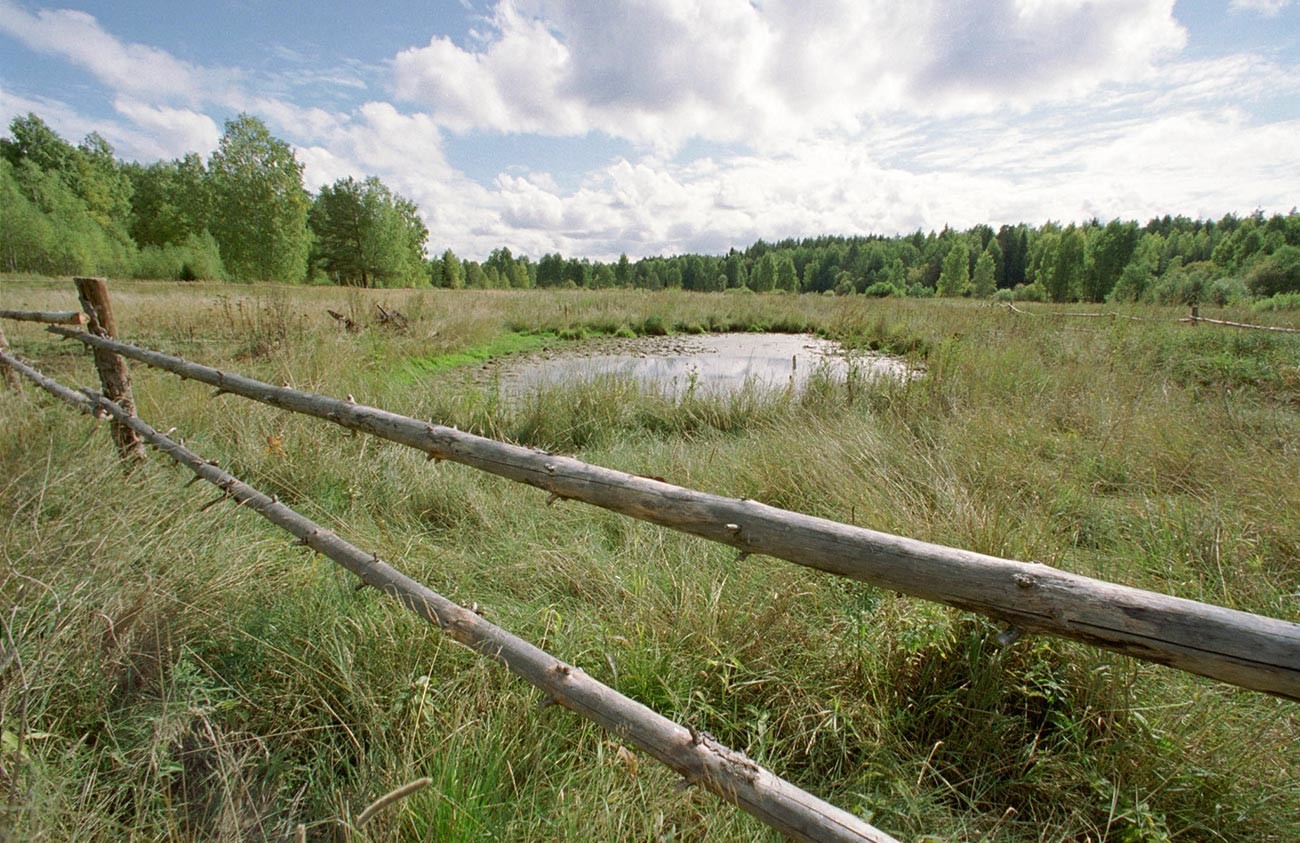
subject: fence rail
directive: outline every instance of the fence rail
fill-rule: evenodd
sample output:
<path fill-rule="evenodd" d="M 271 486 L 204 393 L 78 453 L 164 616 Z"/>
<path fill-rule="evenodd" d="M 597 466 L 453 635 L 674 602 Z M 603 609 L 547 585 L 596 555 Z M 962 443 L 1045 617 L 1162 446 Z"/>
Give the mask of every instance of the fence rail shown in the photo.
<path fill-rule="evenodd" d="M 220 488 L 225 496 L 295 536 L 301 544 L 323 554 L 465 646 L 499 663 L 545 693 L 552 700 L 633 744 L 684 776 L 686 780 L 726 799 L 782 833 L 799 840 L 898 843 L 892 836 L 800 789 L 706 735 L 680 725 L 594 679 L 575 666 L 566 663 L 448 599 L 247 484 L 159 432 L 117 404 L 94 393 L 79 394 L 2 351 L 0 360 L 50 393 L 88 414 L 105 413 L 197 476 Z"/>
<path fill-rule="evenodd" d="M 28 311 L 4 309 L 0 309 L 0 318 L 48 324 L 68 324 L 85 325 L 88 317 L 80 311 Z"/>
<path fill-rule="evenodd" d="M 1043 565 L 994 557 L 861 528 L 745 500 L 718 496 L 501 442 L 351 402 L 276 386 L 117 341 L 53 326 L 50 331 L 196 381 L 276 407 L 322 419 L 547 491 L 556 498 L 577 500 L 735 547 L 744 554 L 760 553 L 1006 621 L 1020 632 L 1039 632 L 1080 641 L 1240 686 L 1300 701 L 1300 624 L 1092 579 Z"/>

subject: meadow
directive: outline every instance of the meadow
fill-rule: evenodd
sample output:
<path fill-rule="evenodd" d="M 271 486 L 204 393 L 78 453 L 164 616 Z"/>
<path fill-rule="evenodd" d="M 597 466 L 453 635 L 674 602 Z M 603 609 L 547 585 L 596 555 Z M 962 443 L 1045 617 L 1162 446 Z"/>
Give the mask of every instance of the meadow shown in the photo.
<path fill-rule="evenodd" d="M 1183 308 L 1018 304 L 1023 313 L 977 301 L 634 291 L 457 291 L 113 282 L 120 333 L 131 342 L 279 384 L 340 397 L 690 487 L 1298 622 L 1300 618 L 1300 336 L 1178 324 Z M 1001 648 L 996 625 L 977 616 L 717 545 L 570 501 L 547 507 L 545 494 L 405 449 L 132 365 L 138 415 L 239 476 L 443 593 L 673 719 L 709 732 L 795 783 L 906 841 L 1293 841 L 1300 824 L 1300 707 L 1280 700 L 1069 642 L 1031 636 Z M 0 394 L 0 840 L 289 840 L 303 823 L 311 840 L 767 840 L 773 832 L 710 794 L 677 787 L 674 775 L 509 675 L 460 647 L 251 514 L 223 504 L 160 455 L 124 472 L 103 426 L 32 388 Z M 610 377 L 511 399 L 480 369 L 487 359 L 600 337 L 724 330 L 806 331 L 907 357 L 925 372 L 910 382 L 816 379 L 804 390 L 675 394 Z M 88 353 L 29 324 L 3 324 L 14 350 L 66 385 L 96 384 Z M 4 308 L 63 310 L 77 306 L 68 280 L 0 279 Z M 434 783 L 357 830 L 351 820 L 380 794 L 425 775 Z M 1202 308 L 1202 316 L 1295 325 L 1295 315 Z M 376 302 L 407 317 L 405 330 L 378 324 Z M 1103 309 L 1115 318 L 1069 318 L 1064 313 Z M 348 332 L 327 308 L 367 325 Z"/>

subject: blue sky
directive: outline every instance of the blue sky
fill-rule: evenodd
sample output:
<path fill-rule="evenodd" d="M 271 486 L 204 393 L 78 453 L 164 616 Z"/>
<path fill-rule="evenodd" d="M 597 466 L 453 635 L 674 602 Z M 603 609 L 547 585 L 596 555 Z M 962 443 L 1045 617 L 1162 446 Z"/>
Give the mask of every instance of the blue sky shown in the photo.
<path fill-rule="evenodd" d="M 599 258 L 740 248 L 759 238 L 874 233 L 1054 220 L 1288 211 L 1300 201 L 1300 4 L 1287 0 L 917 0 L 905 4 L 883 0 L 500 0 L 496 2 L 31 2 L 0 0 L 0 120 L 35 111 L 71 141 L 98 130 L 124 158 L 148 161 L 213 150 L 226 120 L 246 110 L 295 147 L 310 189 L 346 176 L 376 175 L 419 206 L 431 231 L 430 248 L 479 258 L 500 244 L 535 257 L 550 251 Z"/>

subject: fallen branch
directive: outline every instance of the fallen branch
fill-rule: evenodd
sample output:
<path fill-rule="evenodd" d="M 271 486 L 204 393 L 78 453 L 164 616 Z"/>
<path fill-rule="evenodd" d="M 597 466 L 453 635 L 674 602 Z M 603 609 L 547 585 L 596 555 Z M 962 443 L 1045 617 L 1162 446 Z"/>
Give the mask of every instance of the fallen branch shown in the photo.
<path fill-rule="evenodd" d="M 0 359 L 58 397 L 90 414 L 100 410 L 133 429 L 142 439 L 246 507 L 358 576 L 363 582 L 392 597 L 461 644 L 501 664 L 567 708 L 605 728 L 620 739 L 627 740 L 695 783 L 741 808 L 782 833 L 801 840 L 897 843 L 894 839 L 855 816 L 818 799 L 754 763 L 743 754 L 672 721 L 588 676 L 579 668 L 560 661 L 534 645 L 483 619 L 480 615 L 453 602 L 247 484 L 160 433 L 113 402 L 95 394 L 80 395 L 8 355 L 0 354 Z M 408 792 L 403 788 L 388 795 L 395 800 Z M 390 802 L 381 800 L 371 807 L 377 810 Z"/>
<path fill-rule="evenodd" d="M 390 311 L 384 308 L 382 304 L 376 303 L 376 307 L 379 312 L 379 323 L 385 326 L 394 328 L 400 331 L 406 330 L 409 325 L 409 320 L 396 309 Z"/>
<path fill-rule="evenodd" d="M 349 333 L 354 333 L 362 330 L 365 326 L 356 322 L 346 315 L 339 313 L 331 309 L 326 309 L 327 314 L 342 324 Z"/>
<path fill-rule="evenodd" d="M 1284 697 L 1300 700 L 1300 624 L 1092 579 L 1034 563 L 1010 560 L 910 539 L 776 508 L 750 500 L 722 497 L 477 436 L 375 408 L 268 384 L 127 344 L 53 326 L 47 330 L 273 406 L 313 416 L 525 484 L 566 499 L 577 500 L 728 545 L 747 553 L 760 553 L 996 618 L 1026 633 L 1044 633 L 1094 644 L 1117 652 Z"/>

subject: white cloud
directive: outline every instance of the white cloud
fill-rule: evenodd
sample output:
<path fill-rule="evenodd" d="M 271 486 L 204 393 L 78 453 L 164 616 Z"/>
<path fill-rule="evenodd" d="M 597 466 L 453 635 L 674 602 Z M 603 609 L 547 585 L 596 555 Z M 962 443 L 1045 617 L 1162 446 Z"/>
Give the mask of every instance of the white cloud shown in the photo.
<path fill-rule="evenodd" d="M 1292 0 L 1230 0 L 1230 9 L 1237 12 L 1253 12 L 1269 17 L 1274 17 L 1289 5 Z"/>
<path fill-rule="evenodd" d="M 189 152 L 196 152 L 206 157 L 216 146 L 222 132 L 211 117 L 193 110 L 154 106 L 120 95 L 114 102 L 115 109 L 133 122 L 150 137 L 157 139 L 157 153 L 148 157 L 165 158 L 177 158 Z"/>
<path fill-rule="evenodd" d="M 0 30 L 18 39 L 32 50 L 59 56 L 88 70 L 113 90 L 147 98 L 196 98 L 203 87 L 202 74 L 195 66 L 177 59 L 165 51 L 145 45 L 125 43 L 104 30 L 92 15 L 71 9 L 41 10 L 32 14 L 8 0 L 0 0 Z"/>
<path fill-rule="evenodd" d="M 393 64 L 398 97 L 428 107 L 439 123 L 452 129 L 577 135 L 594 130 L 661 148 L 672 148 L 693 137 L 762 144 L 858 127 L 866 117 L 884 114 L 972 113 L 1005 107 L 1022 108 L 1088 92 L 1106 81 L 1143 77 L 1157 60 L 1181 49 L 1187 35 L 1173 17 L 1173 0 L 997 0 L 897 3 L 886 0 L 831 0 L 813 5 L 795 0 L 773 0 L 759 7 L 745 0 L 648 0 L 638 3 L 589 3 L 578 0 L 499 0 L 486 35 L 464 47 L 444 37 L 399 54 Z"/>
<path fill-rule="evenodd" d="M 505 0 L 495 5 L 485 31 L 460 42 L 441 37 L 393 58 L 391 90 L 428 111 L 408 114 L 390 102 L 339 99 L 351 84 L 331 82 L 329 97 L 299 100 L 297 82 L 275 83 L 269 70 L 241 73 L 190 65 L 158 49 L 119 41 L 83 12 L 27 12 L 0 0 L 0 30 L 85 68 L 114 90 L 114 115 L 94 121 L 58 100 L 28 98 L 0 90 L 0 117 L 35 111 L 70 139 L 98 130 L 126 157 L 149 160 L 211 149 L 220 135 L 213 109 L 250 111 L 295 146 L 310 190 L 344 177 L 376 176 L 421 207 L 433 247 L 479 258 L 501 245 L 535 257 L 551 251 L 601 258 L 722 250 L 764 239 L 836 233 L 889 233 L 982 223 L 1149 216 L 1171 212 L 1217 216 L 1228 210 L 1288 209 L 1300 192 L 1292 148 L 1300 125 L 1286 110 L 1300 90 L 1300 71 L 1277 54 L 1178 55 L 1185 38 L 1168 0 L 981 0 L 975 2 L 828 0 L 813 5 L 786 0 L 646 0 L 616 4 L 553 0 Z M 594 131 L 640 143 L 635 153 L 592 164 L 571 189 L 538 168 L 503 159 L 496 179 L 471 180 L 448 159 L 443 137 L 448 131 L 558 134 L 583 155 L 583 136 Z M 691 139 L 728 142 L 701 158 Z M 99 56 L 87 59 L 67 38 L 96 44 Z M 344 76 L 373 80 L 372 68 L 348 65 Z"/>

